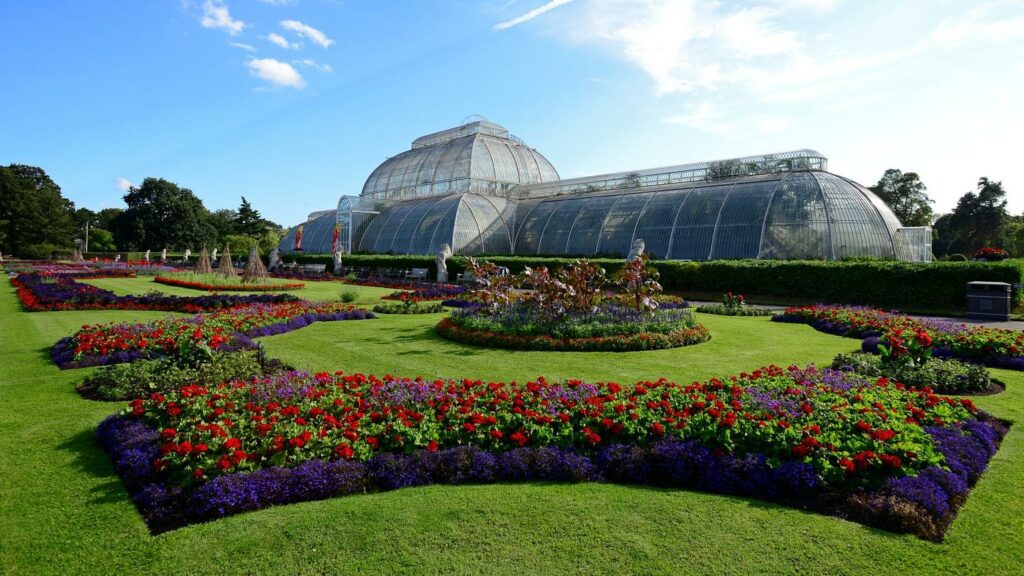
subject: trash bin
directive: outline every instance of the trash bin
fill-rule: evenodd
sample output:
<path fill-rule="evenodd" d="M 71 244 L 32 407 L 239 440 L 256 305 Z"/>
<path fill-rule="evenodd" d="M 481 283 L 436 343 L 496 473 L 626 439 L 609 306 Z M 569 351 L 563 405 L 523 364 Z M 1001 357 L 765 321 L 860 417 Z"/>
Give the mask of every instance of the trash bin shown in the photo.
<path fill-rule="evenodd" d="M 1007 283 L 978 281 L 966 283 L 967 318 L 997 321 L 1009 321 L 1011 310 L 1011 285 Z"/>

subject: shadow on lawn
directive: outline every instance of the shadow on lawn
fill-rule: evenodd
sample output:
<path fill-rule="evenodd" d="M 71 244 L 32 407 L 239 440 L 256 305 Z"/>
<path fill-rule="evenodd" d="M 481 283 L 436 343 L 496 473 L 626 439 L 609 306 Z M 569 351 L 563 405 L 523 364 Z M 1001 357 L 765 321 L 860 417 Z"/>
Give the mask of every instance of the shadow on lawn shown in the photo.
<path fill-rule="evenodd" d="M 114 472 L 112 464 L 107 455 L 99 446 L 94 429 L 87 429 L 79 432 L 58 446 L 60 450 L 72 453 L 74 457 L 73 465 L 75 470 L 88 474 L 103 481 L 90 490 L 92 497 L 90 503 L 98 504 L 103 503 L 119 503 L 130 499 L 120 479 Z"/>

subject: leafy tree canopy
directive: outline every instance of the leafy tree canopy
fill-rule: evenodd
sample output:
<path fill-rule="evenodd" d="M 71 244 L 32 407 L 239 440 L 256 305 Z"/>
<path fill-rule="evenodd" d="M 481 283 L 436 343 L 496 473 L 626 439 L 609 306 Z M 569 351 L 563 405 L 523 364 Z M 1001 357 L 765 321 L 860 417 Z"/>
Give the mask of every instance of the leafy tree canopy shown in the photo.
<path fill-rule="evenodd" d="M 60 187 L 39 167 L 13 164 L 0 168 L 0 243 L 3 253 L 29 257 L 45 257 L 51 250 L 72 248 L 75 231 L 74 219 L 75 211 L 74 203 L 62 196 Z"/>
<path fill-rule="evenodd" d="M 216 240 L 217 233 L 211 222 L 210 214 L 201 201 L 192 191 L 160 178 L 146 178 L 139 187 L 132 187 L 124 197 L 128 209 L 114 218 L 114 233 L 117 244 L 122 248 L 137 250 L 159 250 L 165 247 L 176 250 L 188 248 L 196 250 L 204 243 L 211 244 Z"/>
<path fill-rule="evenodd" d="M 892 210 L 904 226 L 927 226 L 931 224 L 933 216 L 932 206 L 933 201 L 925 192 L 927 188 L 915 172 L 903 172 L 897 169 L 888 169 L 875 186 L 870 187 L 870 190 L 880 197 Z"/>

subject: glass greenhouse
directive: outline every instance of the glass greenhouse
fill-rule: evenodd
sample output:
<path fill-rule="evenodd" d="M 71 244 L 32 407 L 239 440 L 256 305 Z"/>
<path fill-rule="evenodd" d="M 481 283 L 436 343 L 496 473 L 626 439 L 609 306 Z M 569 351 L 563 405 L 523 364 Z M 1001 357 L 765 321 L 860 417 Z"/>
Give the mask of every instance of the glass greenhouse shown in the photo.
<path fill-rule="evenodd" d="M 458 127 L 417 138 L 409 151 L 388 159 L 369 175 L 360 196 L 342 196 L 335 211 L 316 213 L 303 226 L 302 250 L 308 253 L 331 253 L 336 225 L 339 232 L 338 249 L 349 252 L 433 255 L 447 243 L 456 255 L 499 254 L 625 257 L 636 238 L 644 241 L 647 252 L 657 259 L 705 260 L 731 258 L 790 259 L 840 259 L 852 256 L 888 257 L 903 260 L 930 260 L 931 229 L 904 227 L 881 199 L 859 184 L 827 171 L 827 159 L 816 151 L 808 150 L 561 180 L 550 162 L 498 124 L 476 119 Z M 283 252 L 295 251 L 295 228 L 279 244 Z"/>

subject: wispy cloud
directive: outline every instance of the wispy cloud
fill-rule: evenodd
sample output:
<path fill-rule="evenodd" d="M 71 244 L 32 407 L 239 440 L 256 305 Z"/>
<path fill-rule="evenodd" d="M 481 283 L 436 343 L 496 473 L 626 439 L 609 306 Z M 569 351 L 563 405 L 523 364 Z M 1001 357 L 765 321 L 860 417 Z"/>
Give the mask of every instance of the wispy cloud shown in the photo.
<path fill-rule="evenodd" d="M 998 42 L 1009 41 L 1024 39 L 1024 15 L 1008 16 L 991 13 L 998 4 L 991 4 L 977 7 L 973 9 L 965 16 L 944 19 L 936 29 L 929 35 L 928 40 L 936 45 L 956 46 L 973 41 Z M 1024 9 L 1024 2 L 1020 5 Z"/>
<path fill-rule="evenodd" d="M 227 31 L 229 35 L 234 36 L 242 32 L 246 25 L 243 21 L 232 18 L 227 7 L 222 0 L 206 0 L 203 5 L 203 16 L 201 22 L 202 26 L 207 28 L 220 29 Z"/>
<path fill-rule="evenodd" d="M 575 0 L 552 0 L 540 6 L 511 19 L 499 23 L 493 26 L 493 30 L 500 31 L 514 27 L 534 19 L 546 13 L 559 7 L 573 2 Z"/>
<path fill-rule="evenodd" d="M 297 0 L 258 0 L 264 4 L 277 5 L 290 5 L 295 4 Z"/>
<path fill-rule="evenodd" d="M 314 43 L 325 48 L 329 47 L 335 43 L 332 39 L 328 38 L 326 34 L 319 30 L 301 22 L 294 20 L 284 20 L 280 22 L 282 28 L 292 31 L 299 35 L 308 39 Z"/>
<path fill-rule="evenodd" d="M 711 100 L 705 100 L 690 108 L 686 113 L 663 118 L 663 123 L 682 125 L 687 127 L 714 134 L 723 134 L 741 131 L 748 133 L 752 131 L 763 134 L 779 132 L 789 128 L 793 123 L 791 118 L 760 113 L 752 114 L 741 112 L 728 114 L 723 112 Z"/>
<path fill-rule="evenodd" d="M 333 72 L 333 68 L 327 64 L 321 64 L 311 59 L 304 59 L 300 60 L 293 60 L 293 63 L 302 65 L 310 67 L 322 72 L 329 73 Z"/>
<path fill-rule="evenodd" d="M 253 59 L 246 63 L 252 74 L 259 78 L 266 80 L 279 87 L 288 87 L 298 89 L 302 89 L 306 86 L 306 82 L 298 71 L 288 63 L 271 58 L 265 58 L 263 59 Z"/>
<path fill-rule="evenodd" d="M 249 44 L 236 42 L 229 42 L 229 45 L 246 51 L 252 52 L 257 51 L 255 47 Z"/>
<path fill-rule="evenodd" d="M 122 191 L 126 192 L 131 189 L 134 185 L 131 181 L 121 175 L 115 179 L 115 184 L 118 189 Z"/>
<path fill-rule="evenodd" d="M 282 36 L 276 33 L 271 33 L 264 37 L 272 43 L 276 45 L 285 49 L 296 49 L 301 46 L 297 43 L 291 43 L 286 39 Z"/>

